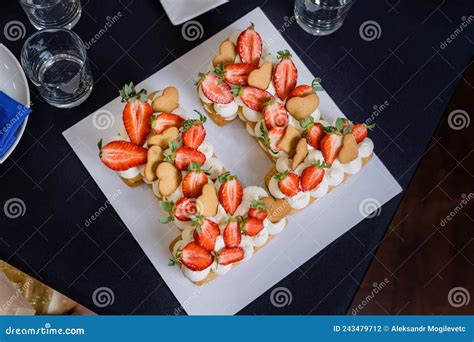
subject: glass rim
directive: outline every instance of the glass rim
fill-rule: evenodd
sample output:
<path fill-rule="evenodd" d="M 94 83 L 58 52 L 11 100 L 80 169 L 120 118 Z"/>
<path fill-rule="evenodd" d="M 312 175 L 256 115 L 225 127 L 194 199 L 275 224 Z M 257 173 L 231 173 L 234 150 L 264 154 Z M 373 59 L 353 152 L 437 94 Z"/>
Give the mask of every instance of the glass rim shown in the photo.
<path fill-rule="evenodd" d="M 84 58 L 84 62 L 80 69 L 78 70 L 77 74 L 82 72 L 88 62 L 88 59 L 85 44 L 77 33 L 68 29 L 57 27 L 51 28 L 46 28 L 39 30 L 28 37 L 25 41 L 22 47 L 20 55 L 20 60 L 22 67 L 27 75 L 33 83 L 38 84 L 50 85 L 52 86 L 56 85 L 55 83 L 43 82 L 39 80 L 30 72 L 30 68 L 28 67 L 27 50 L 26 52 L 27 47 L 31 42 L 35 38 L 43 33 L 50 33 L 63 32 L 68 34 L 76 40 L 79 44 L 80 51 Z"/>

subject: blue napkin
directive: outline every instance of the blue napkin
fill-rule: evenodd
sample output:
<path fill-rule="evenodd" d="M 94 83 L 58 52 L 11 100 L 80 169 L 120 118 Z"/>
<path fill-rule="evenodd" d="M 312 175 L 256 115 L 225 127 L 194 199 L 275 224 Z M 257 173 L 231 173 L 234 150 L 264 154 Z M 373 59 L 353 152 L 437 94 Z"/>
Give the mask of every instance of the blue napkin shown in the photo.
<path fill-rule="evenodd" d="M 0 91 L 0 156 L 3 156 L 8 149 L 9 149 L 16 139 L 15 133 L 20 126 L 28 115 L 30 114 L 32 110 L 22 105 L 4 93 L 5 92 Z"/>

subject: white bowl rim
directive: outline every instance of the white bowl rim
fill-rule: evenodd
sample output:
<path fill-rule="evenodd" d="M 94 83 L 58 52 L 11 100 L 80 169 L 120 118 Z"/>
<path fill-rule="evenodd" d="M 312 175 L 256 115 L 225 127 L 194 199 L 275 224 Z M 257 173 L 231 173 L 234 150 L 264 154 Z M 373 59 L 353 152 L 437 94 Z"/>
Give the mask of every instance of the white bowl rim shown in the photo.
<path fill-rule="evenodd" d="M 28 81 L 24 72 L 17 58 L 13 54 L 7 47 L 0 43 L 0 48 L 5 50 L 13 59 L 20 72 L 20 76 L 24 82 L 26 89 L 26 93 L 27 103 L 22 103 L 25 107 L 30 107 L 30 93 L 29 88 Z M 0 164 L 2 164 L 11 154 L 18 144 L 25 130 L 28 120 L 28 116 L 27 116 L 20 127 L 19 127 L 16 135 L 16 139 L 10 147 L 0 159 Z"/>

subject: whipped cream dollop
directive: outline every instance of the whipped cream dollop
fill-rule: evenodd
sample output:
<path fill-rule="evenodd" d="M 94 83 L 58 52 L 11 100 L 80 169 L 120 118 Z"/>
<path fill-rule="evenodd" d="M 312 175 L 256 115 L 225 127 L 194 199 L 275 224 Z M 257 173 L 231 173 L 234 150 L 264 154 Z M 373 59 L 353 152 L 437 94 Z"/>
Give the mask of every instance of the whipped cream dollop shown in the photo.
<path fill-rule="evenodd" d="M 206 156 L 206 160 L 202 168 L 203 170 L 209 173 L 209 177 L 213 180 L 217 179 L 218 176 L 222 174 L 223 170 L 223 166 L 222 164 L 217 158 L 213 157 L 207 158 Z"/>
<path fill-rule="evenodd" d="M 374 148 L 374 144 L 372 140 L 370 138 L 366 137 L 365 139 L 358 144 L 358 153 L 359 157 L 364 158 L 366 158 L 372 155 Z"/>
<path fill-rule="evenodd" d="M 256 235 L 252 237 L 249 237 L 250 239 L 251 244 L 255 247 L 260 247 L 264 245 L 268 240 L 269 236 L 269 233 L 267 228 L 264 222 L 264 228 Z"/>
<path fill-rule="evenodd" d="M 319 185 L 313 190 L 310 192 L 310 196 L 317 199 L 318 198 L 320 198 L 327 194 L 329 187 L 328 181 L 324 178 L 323 179 Z"/>
<path fill-rule="evenodd" d="M 214 156 L 214 148 L 212 144 L 205 141 L 198 147 L 198 151 L 202 152 L 205 155 L 206 159 L 206 160 Z"/>
<path fill-rule="evenodd" d="M 271 235 L 276 235 L 280 233 L 283 230 L 287 223 L 287 218 L 284 218 L 279 221 L 275 223 L 272 223 L 267 217 L 264 222 L 264 225 L 266 225 L 268 232 Z"/>
<path fill-rule="evenodd" d="M 263 114 L 250 108 L 244 105 L 242 108 L 242 113 L 246 120 L 253 122 L 257 122 L 263 119 Z"/>
<path fill-rule="evenodd" d="M 209 275 L 212 265 L 205 269 L 201 271 L 193 271 L 189 269 L 183 265 L 182 267 L 183 273 L 187 278 L 193 282 L 197 282 L 203 280 Z"/>
<path fill-rule="evenodd" d="M 202 90 L 201 86 L 199 86 L 198 89 L 198 93 L 199 97 L 204 103 L 211 104 L 213 103 L 210 99 L 206 97 Z"/>
<path fill-rule="evenodd" d="M 226 104 L 222 104 L 214 103 L 213 107 L 217 114 L 218 114 L 226 120 L 230 121 L 236 118 L 238 109 L 239 108 L 235 101 L 231 101 L 231 102 Z"/>
<path fill-rule="evenodd" d="M 343 168 L 345 173 L 352 175 L 356 174 L 357 173 L 361 170 L 362 166 L 362 161 L 361 157 L 358 156 L 358 157 L 351 161 L 347 163 L 341 163 L 341 165 Z"/>

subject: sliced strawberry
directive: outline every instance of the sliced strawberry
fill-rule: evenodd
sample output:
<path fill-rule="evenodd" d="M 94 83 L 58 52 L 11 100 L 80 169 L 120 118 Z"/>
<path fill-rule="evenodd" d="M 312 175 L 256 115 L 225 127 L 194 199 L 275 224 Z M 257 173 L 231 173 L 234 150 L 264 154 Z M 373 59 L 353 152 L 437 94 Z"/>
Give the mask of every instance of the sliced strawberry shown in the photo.
<path fill-rule="evenodd" d="M 188 168 L 188 172 L 185 176 L 182 183 L 182 191 L 184 196 L 191 198 L 196 198 L 201 195 L 203 186 L 208 183 L 208 178 L 206 174 L 202 170 L 200 164 L 195 164 L 191 163 Z"/>
<path fill-rule="evenodd" d="M 285 100 L 292 89 L 296 86 L 297 78 L 297 71 L 296 67 L 291 59 L 292 56 L 288 50 L 278 51 L 278 57 L 280 61 L 275 68 L 273 76 L 273 82 L 276 92 L 278 96 L 281 100 Z"/>
<path fill-rule="evenodd" d="M 262 41 L 260 36 L 254 29 L 254 24 L 252 24 L 240 34 L 237 40 L 237 45 L 238 53 L 242 62 L 251 64 L 254 66 L 258 66 L 260 58 L 262 54 Z"/>
<path fill-rule="evenodd" d="M 227 172 L 220 176 L 219 177 L 219 181 L 221 184 L 218 193 L 218 198 L 220 203 L 228 214 L 233 215 L 240 204 L 241 204 L 243 196 L 243 189 L 241 185 L 236 176 L 232 176 L 229 172 Z"/>
<path fill-rule="evenodd" d="M 269 98 L 273 98 L 272 94 L 264 90 L 258 88 L 247 86 L 249 87 L 243 87 L 240 92 L 240 96 L 243 103 L 248 107 L 256 111 L 261 112 L 263 108 L 265 100 Z"/>
<path fill-rule="evenodd" d="M 116 171 L 123 171 L 133 167 L 147 163 L 147 149 L 144 148 L 125 141 L 114 141 L 109 143 L 102 147 L 102 139 L 98 144 L 98 146 L 100 151 L 99 156 L 102 162 L 109 168 Z"/>
<path fill-rule="evenodd" d="M 244 256 L 244 249 L 240 247 L 231 247 L 233 248 L 226 247 L 219 251 L 217 255 L 217 263 L 224 266 L 243 260 Z"/>
<path fill-rule="evenodd" d="M 226 247 L 236 247 L 240 245 L 241 241 L 241 234 L 240 230 L 239 223 L 237 220 L 231 219 L 227 224 L 225 228 L 223 233 L 223 237 Z"/>
<path fill-rule="evenodd" d="M 182 221 L 190 221 L 192 217 L 198 215 L 198 208 L 195 199 L 184 197 L 183 197 L 177 201 L 174 205 L 173 210 L 174 216 L 177 220 Z"/>
<path fill-rule="evenodd" d="M 214 222 L 210 220 L 204 219 L 199 215 L 193 219 L 193 224 L 196 228 L 193 234 L 194 239 L 198 245 L 210 251 L 214 250 L 216 238 L 220 234 L 220 230 L 218 225 Z"/>
<path fill-rule="evenodd" d="M 277 179 L 278 181 L 278 186 L 281 192 L 287 196 L 291 197 L 296 195 L 300 190 L 299 183 L 299 178 L 297 174 L 289 171 L 285 171 L 285 172 L 276 173 L 273 177 Z"/>
<path fill-rule="evenodd" d="M 341 149 L 342 145 L 342 135 L 338 132 L 329 132 L 321 139 L 320 145 L 321 151 L 325 161 L 328 164 L 332 164 L 337 157 Z"/>
<path fill-rule="evenodd" d="M 205 155 L 201 152 L 194 149 L 190 147 L 184 146 L 179 146 L 175 152 L 174 159 L 174 163 L 177 168 L 182 171 L 187 170 L 190 164 L 193 163 L 202 165 L 205 163 L 206 159 Z"/>
<path fill-rule="evenodd" d="M 222 75 L 226 81 L 232 84 L 239 85 L 247 85 L 248 76 L 253 69 L 254 71 L 254 65 L 247 63 L 236 63 L 228 65 L 223 68 L 220 66 L 216 67 L 216 73 Z"/>
<path fill-rule="evenodd" d="M 328 168 L 330 166 L 325 163 L 320 163 L 319 160 L 314 164 L 309 166 L 304 169 L 300 177 L 301 187 L 302 191 L 311 191 L 315 189 L 319 185 L 323 179 L 325 173 L 324 168 Z"/>
<path fill-rule="evenodd" d="M 137 145 L 143 145 L 150 130 L 150 119 L 153 114 L 153 110 L 151 106 L 147 101 L 146 90 L 143 89 L 136 93 L 135 86 L 131 83 L 125 85 L 123 89 L 120 90 L 120 94 L 122 98 L 122 102 L 127 102 L 123 110 L 123 123 L 131 142 Z"/>
<path fill-rule="evenodd" d="M 254 236 L 258 234 L 264 227 L 263 221 L 256 218 L 251 217 L 247 217 L 244 221 L 242 225 L 242 232 L 248 236 Z"/>
<path fill-rule="evenodd" d="M 211 253 L 211 252 L 200 246 L 196 242 L 192 241 L 185 246 L 182 250 L 178 251 L 178 255 L 174 258 L 170 260 L 169 265 L 171 266 L 175 265 L 179 261 L 183 265 L 189 269 L 193 271 L 201 271 L 207 268 L 214 262 L 214 258 Z"/>
<path fill-rule="evenodd" d="M 353 126 L 352 134 L 353 134 L 356 141 L 358 143 L 362 142 L 368 135 L 368 130 L 374 129 L 372 128 L 375 127 L 375 124 L 369 125 L 358 123 Z"/>
<path fill-rule="evenodd" d="M 185 121 L 180 129 L 182 133 L 182 138 L 184 146 L 190 147 L 196 149 L 201 145 L 204 140 L 206 136 L 206 131 L 203 125 L 206 121 L 206 117 L 196 110 L 195 110 L 199 115 L 199 119 L 189 119 Z"/>
<path fill-rule="evenodd" d="M 223 82 L 222 78 L 215 75 L 209 74 L 201 74 L 201 78 L 198 83 L 202 91 L 206 97 L 210 100 L 215 103 L 221 104 L 225 104 L 229 103 L 233 101 L 233 97 L 232 92 L 230 87 L 227 83 Z"/>
<path fill-rule="evenodd" d="M 311 86 L 307 85 L 299 85 L 294 88 L 294 89 L 290 91 L 288 95 L 288 99 L 294 97 L 299 97 L 307 95 L 314 92 L 313 88 Z"/>
<path fill-rule="evenodd" d="M 300 121 L 300 126 L 305 129 L 303 134 L 306 138 L 308 144 L 315 148 L 319 150 L 320 148 L 320 143 L 322 139 L 326 134 L 323 126 L 319 123 L 315 123 L 313 117 L 310 116 Z"/>
<path fill-rule="evenodd" d="M 162 113 L 151 119 L 151 125 L 153 129 L 156 134 L 160 134 L 166 129 L 172 127 L 180 128 L 183 124 L 185 120 L 181 117 L 175 114 L 169 113 Z"/>
<path fill-rule="evenodd" d="M 252 217 L 263 221 L 268 215 L 268 209 L 269 207 L 261 200 L 253 200 L 250 205 L 250 209 L 248 211 L 248 217 Z"/>
<path fill-rule="evenodd" d="M 263 111 L 264 121 L 265 119 L 265 124 L 268 130 L 276 127 L 283 128 L 287 126 L 289 119 L 289 115 L 284 106 L 284 105 L 276 101 L 272 98 L 265 100 Z"/>
<path fill-rule="evenodd" d="M 264 124 L 260 124 L 260 130 L 262 134 L 258 139 L 262 142 L 264 146 L 270 149 L 274 152 L 278 152 L 280 150 L 277 146 L 278 143 L 281 139 L 285 133 L 286 129 L 285 127 L 279 128 L 281 127 L 275 127 L 268 130 Z"/>

